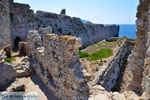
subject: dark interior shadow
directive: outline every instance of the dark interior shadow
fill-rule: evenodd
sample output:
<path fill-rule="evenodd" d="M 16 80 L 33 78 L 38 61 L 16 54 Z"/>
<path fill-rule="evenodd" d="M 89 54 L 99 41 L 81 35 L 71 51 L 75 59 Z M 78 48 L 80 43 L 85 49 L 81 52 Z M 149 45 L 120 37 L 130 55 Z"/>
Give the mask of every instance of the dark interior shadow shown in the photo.
<path fill-rule="evenodd" d="M 37 84 L 43 93 L 44 93 L 48 100 L 59 100 L 52 94 L 53 93 L 49 91 L 49 90 L 42 81 L 36 74 L 34 74 L 30 76 L 31 80 L 33 81 L 36 86 Z"/>

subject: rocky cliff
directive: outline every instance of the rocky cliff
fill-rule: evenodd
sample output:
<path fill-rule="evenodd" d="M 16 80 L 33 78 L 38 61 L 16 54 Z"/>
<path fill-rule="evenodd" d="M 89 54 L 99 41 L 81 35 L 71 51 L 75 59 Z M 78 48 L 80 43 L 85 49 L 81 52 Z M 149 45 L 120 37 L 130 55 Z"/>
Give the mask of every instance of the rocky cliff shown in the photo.
<path fill-rule="evenodd" d="M 98 24 L 88 23 L 84 24 L 80 19 L 81 18 L 72 17 L 62 14 L 51 13 L 49 12 L 37 11 L 35 15 L 35 22 L 34 20 L 35 25 L 35 29 L 43 28 L 49 26 L 51 26 L 53 30 L 53 33 L 60 35 L 70 35 L 74 36 L 79 37 L 82 39 L 83 47 L 86 47 L 93 44 L 108 38 L 113 37 L 117 37 L 119 33 L 119 26 L 113 25 L 104 26 L 103 24 Z"/>

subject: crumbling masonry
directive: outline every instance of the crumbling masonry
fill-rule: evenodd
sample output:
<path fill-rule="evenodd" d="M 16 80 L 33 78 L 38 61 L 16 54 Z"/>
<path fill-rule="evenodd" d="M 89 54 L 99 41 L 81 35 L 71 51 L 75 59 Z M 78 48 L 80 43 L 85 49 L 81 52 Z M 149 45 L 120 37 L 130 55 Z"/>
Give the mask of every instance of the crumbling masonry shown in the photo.
<path fill-rule="evenodd" d="M 41 37 L 38 32 L 39 31 L 30 31 L 28 35 L 27 42 L 31 52 L 31 58 L 32 60 L 31 65 L 36 71 L 36 72 L 41 78 L 47 87 L 54 92 L 55 95 L 57 95 L 57 97 L 62 99 L 65 100 L 83 100 L 88 98 L 88 88 L 89 88 L 87 84 L 84 76 L 82 72 L 82 67 L 80 61 L 79 55 L 78 54 L 78 50 L 81 46 L 81 40 L 78 38 L 70 36 L 59 36 L 55 34 L 46 34 L 43 36 L 43 40 L 42 42 Z"/>
<path fill-rule="evenodd" d="M 2 47 L 3 47 L 7 44 L 11 43 L 10 40 L 10 31 L 9 16 L 9 4 L 8 0 L 0 0 L 0 49 L 2 49 Z"/>

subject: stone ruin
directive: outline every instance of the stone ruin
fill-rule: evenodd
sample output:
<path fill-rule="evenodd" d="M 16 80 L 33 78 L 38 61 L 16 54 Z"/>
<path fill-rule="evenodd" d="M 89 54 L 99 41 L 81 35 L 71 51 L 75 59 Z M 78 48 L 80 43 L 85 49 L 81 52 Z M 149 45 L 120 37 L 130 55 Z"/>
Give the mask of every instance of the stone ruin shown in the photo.
<path fill-rule="evenodd" d="M 48 84 L 49 89 L 54 91 L 60 86 L 57 84 L 62 84 L 62 81 L 68 83 L 67 85 L 68 87 L 73 86 L 73 84 L 79 85 L 78 87 L 80 87 L 80 85 L 75 82 L 76 81 L 70 81 L 74 83 L 70 84 L 69 80 L 59 80 L 59 82 L 57 82 L 57 78 L 58 77 L 60 73 L 59 72 L 58 76 L 55 74 L 59 71 L 61 71 L 67 67 L 66 72 L 68 69 L 67 75 L 69 75 L 67 78 L 76 75 L 74 71 L 78 70 L 79 73 L 81 73 L 82 78 L 77 78 L 82 84 L 82 82 L 88 86 L 85 88 L 86 92 L 82 92 L 82 96 L 88 97 L 89 100 L 146 100 L 150 99 L 149 93 L 150 95 L 149 82 L 149 77 L 148 79 L 149 73 L 149 65 L 148 61 L 149 57 L 148 50 L 149 45 L 148 43 L 149 35 L 148 37 L 149 27 L 148 29 L 149 23 L 149 13 L 150 2 L 147 0 L 141 0 L 139 7 L 138 5 L 137 22 L 137 35 L 136 44 L 133 51 L 128 60 L 128 66 L 131 70 L 133 75 L 133 79 L 131 81 L 130 85 L 128 85 L 127 90 L 122 93 L 114 92 L 106 92 L 111 90 L 110 89 L 110 88 L 105 87 L 105 85 L 109 84 L 109 86 L 114 86 L 108 83 L 105 83 L 105 81 L 88 82 L 86 76 L 83 71 L 82 67 L 79 61 L 78 55 L 75 51 L 74 53 L 72 48 L 70 53 L 70 50 L 66 51 L 68 47 L 60 49 L 63 45 L 62 43 L 66 44 L 66 42 L 61 42 L 61 47 L 59 43 L 60 40 L 65 41 L 70 41 L 68 40 L 72 38 L 69 36 L 58 36 L 55 34 L 48 34 L 44 35 L 44 39 L 42 43 L 41 36 L 39 36 L 37 31 L 35 31 L 36 35 L 39 42 L 35 41 L 36 43 L 34 44 L 41 44 L 38 46 L 36 46 L 36 53 L 33 52 L 31 58 L 36 71 L 46 84 L 45 78 L 43 76 L 47 69 L 45 67 L 49 64 L 54 64 L 52 65 L 48 65 L 53 68 L 52 69 L 48 71 L 52 71 L 51 74 L 52 78 L 55 88 L 56 89 L 52 89 L 50 85 Z M 128 52 L 128 48 L 125 46 L 127 42 L 125 42 L 116 53 L 113 60 L 111 60 L 115 62 L 110 62 L 109 64 L 111 69 L 119 67 L 120 66 L 116 65 L 118 60 L 121 55 L 123 56 L 126 55 L 122 53 Z M 76 97 L 81 97 L 77 94 L 81 91 L 76 90 L 76 94 L 73 96 L 67 92 L 69 91 L 74 88 L 69 88 L 69 90 L 67 89 L 61 90 L 66 92 L 62 93 L 64 94 L 67 93 L 67 95 L 58 95 L 56 91 L 54 94 L 57 95 L 59 99 L 60 98 L 67 97 L 63 99 L 65 100 L 69 100 L 70 96 L 72 97 L 71 100 L 76 100 L 81 99 L 83 100 L 83 98 L 78 98 Z M 105 72 L 102 79 L 101 79 L 102 77 L 98 75 L 100 80 L 104 80 L 109 80 L 112 75 L 110 74 L 112 70 L 109 70 L 109 66 L 107 66 L 106 70 L 101 72 Z M 71 64 L 71 70 L 69 71 L 70 65 L 70 64 L 63 63 L 62 63 L 61 59 L 65 59 L 65 57 L 71 58 L 69 57 L 75 57 L 72 55 L 77 55 L 77 59 L 70 60 L 68 62 L 72 61 Z M 61 50 L 67 54 L 60 59 L 57 53 L 60 53 L 59 49 L 60 50 Z M 66 66 L 66 67 L 64 66 L 61 70 L 57 67 L 55 66 L 58 66 L 59 62 Z M 44 58 L 48 58 L 43 61 L 47 61 L 43 64 L 40 60 L 41 56 L 38 55 L 40 54 Z M 65 76 L 66 73 L 61 74 L 61 76 Z M 33 31 L 32 31 L 28 34 L 31 34 L 35 32 Z M 42 70 L 39 66 L 43 66 Z M 98 85 L 99 82 L 102 83 L 103 84 Z M 57 64 L 52 63 L 57 61 Z M 52 60 L 50 59 L 53 59 L 51 63 L 48 63 Z M 32 46 L 28 47 L 32 49 Z M 47 43 L 45 45 L 45 42 L 49 42 Z M 31 37 L 35 37 L 33 36 L 28 36 Z M 80 46 L 75 50 L 76 51 Z M 108 75 L 109 76 L 104 76 L 104 75 Z M 58 48 L 58 52 L 56 52 L 57 50 Z M 42 48 L 40 47 L 39 46 L 42 46 Z M 52 72 L 57 71 L 54 73 Z M 56 46 L 59 45 L 59 47 Z M 31 39 L 34 40 L 36 39 Z M 55 49 L 56 51 L 53 50 Z M 81 74 L 76 74 L 79 75 Z"/>
<path fill-rule="evenodd" d="M 35 70 L 36 72 L 40 77 L 48 88 L 53 91 L 56 96 L 57 94 L 57 97 L 62 99 L 65 100 L 69 99 L 72 100 L 76 100 L 83 99 L 81 100 L 87 99 L 88 95 L 88 86 L 86 82 L 83 74 L 79 56 L 78 54 L 78 50 L 81 46 L 81 40 L 78 38 L 71 36 L 59 36 L 55 34 L 46 34 L 43 36 L 43 40 L 42 42 L 41 37 L 38 31 L 30 31 L 27 38 L 27 42 L 31 52 L 31 65 Z"/>
<path fill-rule="evenodd" d="M 104 39 L 112 37 L 117 37 L 119 32 L 119 26 L 115 25 L 111 25 L 105 26 L 101 24 L 97 24 L 89 23 L 85 24 L 82 22 L 81 22 L 80 18 L 72 17 L 66 15 L 66 11 L 64 8 L 61 13 L 62 14 L 49 13 L 51 12 L 37 11 L 34 15 L 34 11 L 29 8 L 31 7 L 27 4 L 14 3 L 13 0 L 2 0 L 1 3 L 1 13 L 2 11 L 0 18 L 1 25 L 0 30 L 1 35 L 0 38 L 4 38 L 0 40 L 1 45 L 1 48 L 7 44 L 5 43 L 10 43 L 14 49 L 18 49 L 20 40 L 21 41 L 26 43 L 28 31 L 35 29 L 37 29 L 44 28 L 49 26 L 52 27 L 53 31 L 53 33 L 55 33 L 59 35 L 70 35 L 82 38 L 83 47 L 87 47 L 87 46 L 98 42 L 103 40 Z M 1 41 L 1 40 L 5 39 L 5 41 Z"/>
<path fill-rule="evenodd" d="M 150 46 L 149 42 L 150 30 L 149 24 L 150 22 L 150 1 L 148 0 L 140 0 L 140 4 L 137 9 L 138 10 L 137 15 L 137 19 L 136 23 L 137 27 L 136 37 L 137 35 L 136 42 L 136 43 L 131 55 L 130 56 L 128 59 L 129 64 L 128 65 L 133 74 L 133 78 L 129 86 L 128 85 L 128 89 L 134 91 L 139 94 L 143 96 L 146 99 L 144 100 L 149 100 L 150 98 L 150 65 L 149 61 L 150 53 L 149 54 Z"/>
<path fill-rule="evenodd" d="M 102 99 L 103 96 L 105 100 L 112 100 L 118 96 L 118 95 L 124 97 L 124 99 L 131 98 L 130 100 L 136 98 L 138 100 L 138 96 L 132 92 L 126 92 L 122 94 L 110 92 L 111 90 L 115 85 L 120 72 L 120 69 L 124 61 L 120 60 L 120 59 L 131 52 L 132 48 L 128 47 L 129 43 L 128 41 L 124 41 L 118 49 L 114 55 L 114 56 L 107 66 L 105 66 L 98 71 L 96 75 L 94 80 L 89 81 L 89 77 L 86 72 L 82 67 L 82 66 L 78 52 L 79 49 L 82 45 L 81 39 L 71 36 L 63 35 L 65 36 L 59 36 L 55 34 L 51 33 L 40 34 L 46 32 L 50 29 L 42 29 L 38 30 L 33 30 L 28 33 L 27 42 L 29 50 L 29 54 L 31 66 L 33 67 L 37 74 L 42 80 L 49 89 L 51 92 L 52 90 L 54 94 L 58 99 L 67 100 L 95 100 Z M 126 96 L 124 96 L 129 94 L 131 93 L 133 95 Z M 120 65 L 117 64 L 120 63 Z M 130 48 L 131 50 L 128 49 Z M 113 82 L 111 81 L 114 80 Z M 116 99 L 119 100 L 121 99 Z"/>
<path fill-rule="evenodd" d="M 133 77 L 130 82 L 125 91 L 121 93 L 117 92 L 112 92 L 111 90 L 117 82 L 117 78 L 120 73 L 120 66 L 122 66 L 124 61 L 121 60 L 122 57 L 129 55 L 132 49 L 133 43 L 131 46 L 129 41 L 123 41 L 120 46 L 114 54 L 111 61 L 107 63 L 107 67 L 106 65 L 95 74 L 94 80 L 88 80 L 91 76 L 87 74 L 86 70 L 82 66 L 78 52 L 79 48 L 83 45 L 87 46 L 88 45 L 95 43 L 100 40 L 97 40 L 92 43 L 90 42 L 86 44 L 87 41 L 93 41 L 94 37 L 91 37 L 87 40 L 83 30 L 76 26 L 76 24 L 83 24 L 76 18 L 71 18 L 67 16 L 54 14 L 39 11 L 35 14 L 38 16 L 38 20 L 40 19 L 42 23 L 49 23 L 44 26 L 46 26 L 50 23 L 54 23 L 52 21 L 58 17 L 62 18 L 61 21 L 70 19 L 74 22 L 69 25 L 73 25 L 75 24 L 76 30 L 80 30 L 79 32 L 84 34 L 78 34 L 71 36 L 67 34 L 62 29 L 62 35 L 57 29 L 55 24 L 50 27 L 42 29 L 43 25 L 39 27 L 34 30 L 29 31 L 28 36 L 26 32 L 22 34 L 26 34 L 19 37 L 24 37 L 25 41 L 27 40 L 27 42 L 21 42 L 17 44 L 19 48 L 20 55 L 28 56 L 23 60 L 19 63 L 14 63 L 10 64 L 2 61 L 2 53 L 0 50 L 0 88 L 6 85 L 16 77 L 22 77 L 29 76 L 32 72 L 31 68 L 33 68 L 36 73 L 44 83 L 47 87 L 58 99 L 65 100 L 150 100 L 149 71 L 149 24 L 149 16 L 150 0 L 140 0 L 140 3 L 138 7 L 137 18 L 138 18 L 136 22 L 137 26 L 137 33 L 136 43 L 131 55 L 129 56 L 128 61 L 128 68 L 131 70 Z M 2 16 L 1 14 L 0 19 L 5 20 L 5 24 L 1 25 L 4 28 L 4 25 L 8 26 L 3 30 L 0 30 L 0 32 L 5 31 L 3 35 L 9 36 L 9 29 L 8 18 L 8 11 L 6 16 Z M 92 29 L 97 30 L 100 26 L 104 30 L 104 25 L 97 25 L 89 23 L 88 22 L 87 27 L 90 27 L 88 31 L 90 36 Z M 14 8 L 16 12 L 19 8 L 24 6 L 24 10 L 33 14 L 32 10 L 30 10 L 28 5 L 13 4 L 18 8 Z M 17 28 L 22 26 L 16 21 L 16 26 L 10 25 L 15 29 L 10 29 L 15 31 L 12 32 L 21 31 Z M 23 29 L 29 27 L 33 25 L 32 20 L 30 24 L 30 21 L 27 26 L 22 25 Z M 2 47 L 6 45 L 6 41 L 2 41 Z M 17 42 L 23 39 L 18 37 Z M 109 32 L 108 28 L 107 26 L 105 31 Z M 25 19 L 28 20 L 28 18 L 26 18 L 21 22 L 24 23 Z M 20 16 L 15 16 L 16 20 Z M 108 33 L 105 38 L 110 36 Z M 84 37 L 85 41 L 80 38 Z M 3 6 L 1 10 L 5 10 Z M 26 15 L 22 17 L 26 17 L 30 15 Z M 48 21 L 44 19 L 48 17 Z M 1 7 L 3 5 L 0 3 Z M 16 87 L 14 90 L 18 89 Z M 37 21 L 38 24 L 40 21 Z M 36 25 L 36 22 L 33 24 Z M 14 14 L 10 14 L 11 16 Z M 7 28 L 8 30 L 5 30 Z"/>
<path fill-rule="evenodd" d="M 66 15 L 66 9 L 62 9 L 61 13 L 60 14 Z"/>

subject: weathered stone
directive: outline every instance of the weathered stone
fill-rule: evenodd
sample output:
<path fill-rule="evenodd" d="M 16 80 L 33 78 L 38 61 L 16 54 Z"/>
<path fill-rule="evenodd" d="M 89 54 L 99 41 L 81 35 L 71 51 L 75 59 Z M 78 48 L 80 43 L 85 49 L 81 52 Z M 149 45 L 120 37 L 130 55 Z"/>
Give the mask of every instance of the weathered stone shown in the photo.
<path fill-rule="evenodd" d="M 21 41 L 26 41 L 27 36 L 28 32 L 29 31 L 34 29 L 34 13 L 32 9 L 30 9 L 30 6 L 26 4 L 22 4 L 18 3 L 10 2 L 9 6 L 10 8 L 10 18 L 11 34 L 11 38 L 12 46 L 13 48 L 18 46 L 20 40 Z"/>
<path fill-rule="evenodd" d="M 86 24 L 82 23 L 80 19 L 75 17 L 71 18 L 71 17 L 66 15 L 58 14 L 47 12 L 41 11 L 37 11 L 35 15 L 35 18 L 39 20 L 35 20 L 35 25 L 34 25 L 36 29 L 43 28 L 44 28 L 50 25 L 52 28 L 54 33 L 58 35 L 70 35 L 75 36 L 79 38 L 81 38 L 82 43 L 82 47 L 86 47 L 90 45 L 94 44 L 101 41 L 105 39 L 107 39 L 111 37 L 118 37 L 119 30 L 119 26 L 113 25 L 105 26 L 101 24 L 97 24 L 89 23 Z"/>
<path fill-rule="evenodd" d="M 149 25 L 150 19 L 149 21 L 150 16 L 149 13 L 150 9 L 149 8 L 150 4 L 149 0 L 140 0 L 140 3 L 137 10 L 138 10 L 137 14 L 137 18 L 138 18 L 136 22 L 137 26 L 137 30 L 136 35 L 137 33 L 136 43 L 131 55 L 128 60 L 128 65 L 133 74 L 133 78 L 129 86 L 128 85 L 128 90 L 130 90 L 134 91 L 138 94 L 142 95 L 142 97 L 146 99 L 143 100 L 148 100 L 148 99 L 150 96 L 146 94 L 150 94 L 150 89 L 149 82 L 150 84 L 149 72 L 150 72 L 149 67 L 150 63 L 149 62 L 150 59 L 149 54 L 149 48 L 150 44 L 149 39 L 150 39 L 149 29 L 150 29 Z M 147 99 L 145 98 L 146 96 L 147 98 Z"/>
<path fill-rule="evenodd" d="M 0 49 L 1 49 L 8 44 L 11 44 L 10 35 L 10 30 L 9 17 L 10 17 L 9 14 L 9 0 L 1 0 L 0 3 L 0 13 L 1 11 L 0 16 Z"/>
<path fill-rule="evenodd" d="M 60 14 L 66 15 L 66 9 L 62 9 Z"/>
<path fill-rule="evenodd" d="M 6 55 L 9 59 L 11 56 L 11 45 L 9 44 L 4 47 L 4 51 L 6 52 Z"/>
<path fill-rule="evenodd" d="M 0 62 L 0 80 L 1 78 L 0 82 L 0 86 L 4 86 L 8 84 L 9 82 L 16 78 L 17 74 L 15 69 L 14 66 L 6 62 Z"/>
<path fill-rule="evenodd" d="M 27 43 L 25 42 L 19 42 L 19 56 L 26 56 L 28 54 L 28 50 Z"/>
<path fill-rule="evenodd" d="M 69 98 L 73 100 L 75 100 L 87 98 L 89 88 L 82 73 L 82 67 L 79 59 L 78 50 L 81 46 L 81 42 L 80 39 L 77 38 L 72 36 L 59 36 L 55 34 L 46 34 L 43 36 L 43 40 L 42 42 L 41 37 L 38 32 L 39 31 L 30 31 L 28 35 L 28 40 L 27 42 L 29 47 L 31 51 L 32 59 L 31 64 L 34 68 L 36 72 L 47 86 L 50 90 L 52 90 L 57 97 L 62 99 L 63 100 L 69 100 Z M 36 47 L 37 42 L 44 45 L 37 46 Z M 34 65 L 32 65 L 36 62 L 38 64 Z M 36 40 L 37 38 L 38 40 L 38 41 Z"/>

